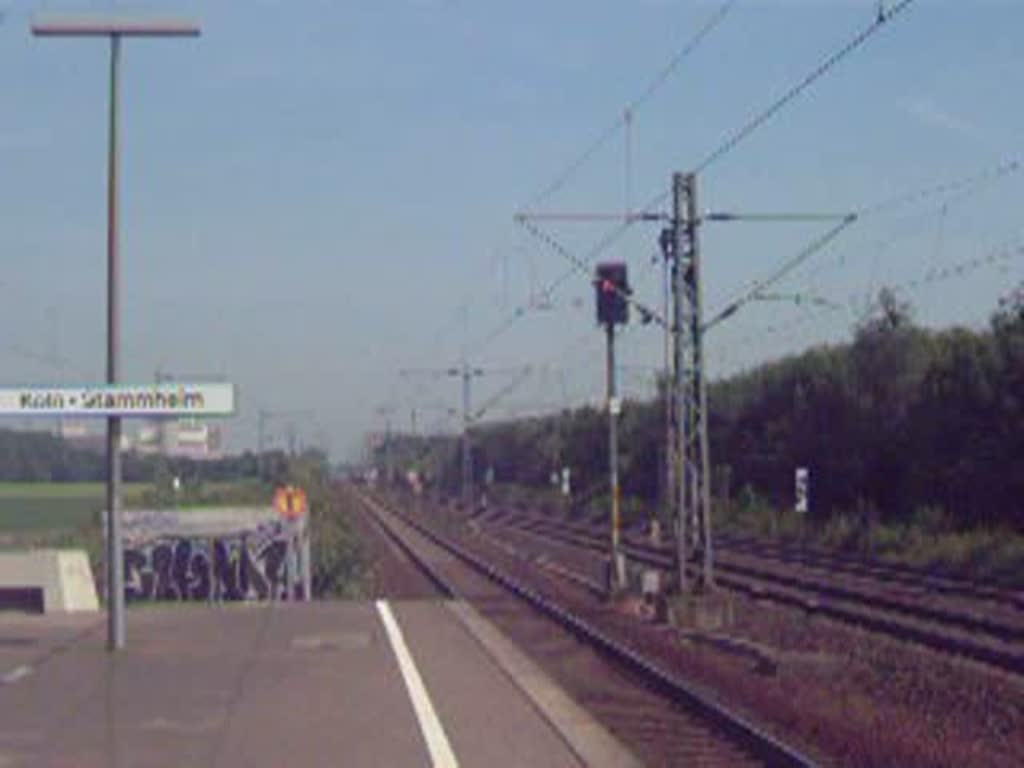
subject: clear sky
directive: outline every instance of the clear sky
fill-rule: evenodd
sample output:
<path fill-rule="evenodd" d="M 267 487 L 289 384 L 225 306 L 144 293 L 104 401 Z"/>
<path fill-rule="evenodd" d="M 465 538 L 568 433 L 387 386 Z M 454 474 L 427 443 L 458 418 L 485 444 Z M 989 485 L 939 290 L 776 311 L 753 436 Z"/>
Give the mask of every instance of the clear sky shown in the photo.
<path fill-rule="evenodd" d="M 123 51 L 123 201 L 124 379 L 150 382 L 157 368 L 182 377 L 224 376 L 239 386 L 240 414 L 226 425 L 233 449 L 254 445 L 257 410 L 311 409 L 312 416 L 295 416 L 303 441 L 324 443 L 338 459 L 356 455 L 365 432 L 383 427 L 379 408 L 392 406 L 396 424 L 407 428 L 415 406 L 419 428 L 455 428 L 444 409 L 461 404 L 457 380 L 399 375 L 400 369 L 457 365 L 463 353 L 492 373 L 475 384 L 478 404 L 517 379 L 496 371 L 531 364 L 537 368 L 486 414 L 495 417 L 595 399 L 602 393 L 602 335 L 594 325 L 591 288 L 580 273 L 563 280 L 545 305 L 542 290 L 566 273 L 568 261 L 512 222 L 516 210 L 615 211 L 642 205 L 667 190 L 671 172 L 692 169 L 741 126 L 874 20 L 878 0 L 740 0 L 637 108 L 627 136 L 620 116 L 724 4 L 710 0 L 663 0 L 500 3 L 432 0 L 364 2 L 55 2 L 0 0 L 0 382 L 7 384 L 98 381 L 104 373 L 106 80 L 108 47 L 101 41 L 32 39 L 27 26 L 36 12 L 112 10 L 193 17 L 204 26 L 199 40 L 128 40 Z M 1011 167 L 1023 144 L 1024 4 L 1010 0 L 918 0 L 766 124 L 706 169 L 699 178 L 701 209 L 755 212 L 845 212 L 950 181 L 976 180 L 867 216 L 772 290 L 834 303 L 757 302 L 708 335 L 709 357 L 716 375 L 847 335 L 863 300 L 884 283 L 901 287 L 927 325 L 984 324 L 1000 296 L 1024 277 L 1023 173 Z M 829 227 L 828 224 L 708 224 L 701 230 L 709 314 Z M 627 259 L 639 298 L 660 305 L 655 224 L 636 224 L 601 256 Z M 630 328 L 620 343 L 625 390 L 648 393 L 663 341 L 654 326 Z M 609 224 L 544 224 L 564 247 L 582 256 L 609 231 Z M 553 195 L 541 194 L 599 138 L 612 132 Z M 271 427 L 280 440 L 286 419 Z"/>

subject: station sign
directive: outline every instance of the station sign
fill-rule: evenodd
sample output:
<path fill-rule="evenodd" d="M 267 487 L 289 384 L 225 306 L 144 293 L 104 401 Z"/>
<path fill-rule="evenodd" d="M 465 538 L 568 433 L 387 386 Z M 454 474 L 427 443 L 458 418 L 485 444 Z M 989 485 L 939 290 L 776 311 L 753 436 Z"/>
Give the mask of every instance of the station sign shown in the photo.
<path fill-rule="evenodd" d="M 124 417 L 141 416 L 204 417 L 233 415 L 235 408 L 234 384 L 218 382 L 214 383 L 169 383 L 142 385 L 101 385 L 77 387 L 30 387 L 0 388 L 0 416 L 120 416 Z"/>

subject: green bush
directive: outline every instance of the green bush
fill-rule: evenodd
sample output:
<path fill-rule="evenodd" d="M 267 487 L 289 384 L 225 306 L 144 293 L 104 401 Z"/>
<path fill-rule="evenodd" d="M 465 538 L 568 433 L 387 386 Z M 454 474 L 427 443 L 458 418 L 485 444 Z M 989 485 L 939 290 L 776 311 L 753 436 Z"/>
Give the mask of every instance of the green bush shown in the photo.
<path fill-rule="evenodd" d="M 909 535 L 910 528 L 897 524 L 879 525 L 872 528 L 869 532 L 869 548 L 876 556 L 897 555 L 905 551 L 908 544 L 912 540 Z"/>
<path fill-rule="evenodd" d="M 927 534 L 936 534 L 951 531 L 953 527 L 953 518 L 943 507 L 931 505 L 918 507 L 914 512 L 910 524 L 916 529 Z"/>
<path fill-rule="evenodd" d="M 332 484 L 326 460 L 315 452 L 290 461 L 287 476 L 288 482 L 306 491 L 309 506 L 312 537 L 313 595 L 319 598 L 354 598 L 364 595 L 368 563 L 350 523 L 354 500 L 341 492 Z"/>

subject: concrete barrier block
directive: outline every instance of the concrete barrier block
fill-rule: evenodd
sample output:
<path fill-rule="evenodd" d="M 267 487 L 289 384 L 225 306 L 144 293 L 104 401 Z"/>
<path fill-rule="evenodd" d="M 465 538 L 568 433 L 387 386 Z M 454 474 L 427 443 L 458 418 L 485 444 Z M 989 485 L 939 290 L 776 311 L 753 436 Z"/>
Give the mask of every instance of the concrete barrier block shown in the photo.
<path fill-rule="evenodd" d="M 44 613 L 65 612 L 94 612 L 99 610 L 99 602 L 91 569 L 85 550 L 32 550 L 34 551 L 0 553 L 0 588 L 13 591 L 41 590 L 43 597 L 42 604 Z"/>

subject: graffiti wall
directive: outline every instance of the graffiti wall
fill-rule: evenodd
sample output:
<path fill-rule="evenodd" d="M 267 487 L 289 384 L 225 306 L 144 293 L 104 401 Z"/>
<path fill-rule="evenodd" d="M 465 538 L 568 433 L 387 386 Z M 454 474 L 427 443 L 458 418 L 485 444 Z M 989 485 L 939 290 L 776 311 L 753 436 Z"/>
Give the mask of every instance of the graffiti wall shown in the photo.
<path fill-rule="evenodd" d="M 124 560 L 126 600 L 208 600 L 281 599 L 286 597 L 287 582 L 286 565 L 292 535 L 277 537 L 251 536 L 206 540 L 182 538 L 164 538 L 125 550 Z"/>
<path fill-rule="evenodd" d="M 184 513 L 125 512 L 123 522 L 125 533 L 124 565 L 125 595 L 127 601 L 153 600 L 178 601 L 303 599 L 308 578 L 308 541 L 306 527 L 302 521 L 285 521 L 261 509 L 245 516 L 240 509 L 227 517 L 221 509 L 204 515 L 201 510 Z"/>

